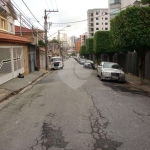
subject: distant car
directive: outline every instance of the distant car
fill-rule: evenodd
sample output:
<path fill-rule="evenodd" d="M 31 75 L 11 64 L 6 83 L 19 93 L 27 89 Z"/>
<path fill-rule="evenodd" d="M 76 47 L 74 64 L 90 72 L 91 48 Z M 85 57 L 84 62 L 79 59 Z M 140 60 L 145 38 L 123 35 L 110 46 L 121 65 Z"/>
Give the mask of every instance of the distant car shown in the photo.
<path fill-rule="evenodd" d="M 62 58 L 59 56 L 55 56 L 57 57 L 52 57 L 51 60 L 51 69 L 63 69 L 64 65 Z"/>
<path fill-rule="evenodd" d="M 84 65 L 83 67 L 88 68 L 93 68 L 94 69 L 95 68 L 94 65 L 93 61 L 89 60 L 85 60 Z"/>
<path fill-rule="evenodd" d="M 112 80 L 125 81 L 125 74 L 120 67 L 118 63 L 106 62 L 101 62 L 101 64 L 97 66 L 97 77 L 98 75 L 101 79 L 102 80 Z"/>
<path fill-rule="evenodd" d="M 84 64 L 85 63 L 85 59 L 81 58 L 80 57 L 79 62 L 80 64 Z"/>

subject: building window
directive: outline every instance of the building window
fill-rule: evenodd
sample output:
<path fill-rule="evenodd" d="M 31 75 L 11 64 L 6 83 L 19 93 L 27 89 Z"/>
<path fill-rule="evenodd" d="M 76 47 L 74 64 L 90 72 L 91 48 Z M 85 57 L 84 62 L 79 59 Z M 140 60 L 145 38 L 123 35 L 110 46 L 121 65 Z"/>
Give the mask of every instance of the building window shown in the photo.
<path fill-rule="evenodd" d="M 103 21 L 102 24 L 103 26 Z"/>
<path fill-rule="evenodd" d="M 10 23 L 10 31 L 13 32 L 13 25 L 14 24 Z"/>
<path fill-rule="evenodd" d="M 103 31 L 103 28 L 102 29 Z"/>
<path fill-rule="evenodd" d="M 108 18 L 105 18 L 105 20 L 108 20 Z"/>
<path fill-rule="evenodd" d="M 108 23 L 105 23 L 105 25 L 108 25 Z"/>
<path fill-rule="evenodd" d="M 93 16 L 93 13 L 91 13 L 91 16 Z"/>
<path fill-rule="evenodd" d="M 90 20 L 93 21 L 93 19 Z"/>
<path fill-rule="evenodd" d="M 4 29 L 5 29 L 5 20 L 1 19 L 1 28 Z"/>
<path fill-rule="evenodd" d="M 102 19 L 103 21 L 103 16 Z"/>
<path fill-rule="evenodd" d="M 97 15 L 100 13 L 96 12 L 96 16 Z"/>
<path fill-rule="evenodd" d="M 108 30 L 108 28 L 105 28 L 105 30 Z"/>
<path fill-rule="evenodd" d="M 105 16 L 106 15 L 109 13 L 105 12 Z"/>
<path fill-rule="evenodd" d="M 96 25 L 99 25 L 99 23 L 96 23 Z"/>
<path fill-rule="evenodd" d="M 96 18 L 96 20 L 99 20 L 99 18 Z"/>
<path fill-rule="evenodd" d="M 99 30 L 99 28 L 96 28 L 96 30 Z"/>

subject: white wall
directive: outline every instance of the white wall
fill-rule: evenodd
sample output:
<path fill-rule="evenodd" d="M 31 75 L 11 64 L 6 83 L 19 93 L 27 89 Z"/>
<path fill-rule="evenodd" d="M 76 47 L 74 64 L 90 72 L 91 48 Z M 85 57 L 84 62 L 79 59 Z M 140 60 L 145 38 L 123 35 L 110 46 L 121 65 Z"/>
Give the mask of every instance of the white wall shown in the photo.
<path fill-rule="evenodd" d="M 137 0 L 121 0 L 121 8 L 127 7 L 129 5 L 133 5 L 133 3 Z M 138 1 L 139 1 L 140 0 L 138 0 Z"/>

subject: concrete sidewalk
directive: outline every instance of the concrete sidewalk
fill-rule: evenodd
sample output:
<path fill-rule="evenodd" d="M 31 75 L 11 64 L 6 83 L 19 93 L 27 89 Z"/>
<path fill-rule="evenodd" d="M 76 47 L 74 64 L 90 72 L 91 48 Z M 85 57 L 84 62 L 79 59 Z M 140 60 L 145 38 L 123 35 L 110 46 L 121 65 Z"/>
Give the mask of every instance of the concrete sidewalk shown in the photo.
<path fill-rule="evenodd" d="M 143 84 L 141 84 L 140 78 L 136 76 L 130 74 L 126 74 L 126 82 L 131 86 L 135 88 L 140 89 L 140 90 L 149 94 L 150 94 L 150 80 L 146 79 L 145 78 Z"/>
<path fill-rule="evenodd" d="M 0 102 L 2 102 L 12 96 L 17 94 L 24 89 L 33 83 L 37 80 L 44 75 L 50 71 L 44 70 L 41 69 L 40 71 L 35 71 L 29 74 L 24 76 L 24 78 L 15 78 L 1 85 L 0 86 Z"/>
<path fill-rule="evenodd" d="M 1 85 L 0 86 L 0 102 L 2 102 L 12 96 L 17 94 L 24 89 L 29 86 L 45 74 L 50 72 L 51 71 L 41 70 L 39 71 L 35 71 L 27 75 L 26 74 L 24 78 L 15 78 Z M 140 90 L 149 94 L 150 94 L 150 80 L 147 80 L 145 79 L 143 84 L 141 86 L 140 81 L 141 80 L 137 77 L 130 74 L 126 74 L 126 80 L 127 84 L 135 88 L 140 89 Z"/>

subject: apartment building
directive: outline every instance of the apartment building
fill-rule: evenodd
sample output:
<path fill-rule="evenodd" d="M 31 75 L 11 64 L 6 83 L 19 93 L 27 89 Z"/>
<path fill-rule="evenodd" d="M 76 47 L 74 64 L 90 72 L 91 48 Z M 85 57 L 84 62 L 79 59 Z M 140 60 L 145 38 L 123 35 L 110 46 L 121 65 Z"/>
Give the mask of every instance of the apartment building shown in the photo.
<path fill-rule="evenodd" d="M 113 19 L 121 10 L 125 9 L 129 6 L 133 6 L 134 4 L 137 0 L 109 0 L 109 1 L 108 5 L 109 4 L 108 8 L 109 6 L 110 19 Z"/>
<path fill-rule="evenodd" d="M 100 31 L 105 31 L 110 30 L 110 26 L 109 19 L 110 21 L 109 9 L 101 8 L 97 9 L 90 9 L 87 11 L 88 25 L 88 37 L 93 37 L 95 32 Z"/>
<path fill-rule="evenodd" d="M 88 37 L 88 33 L 87 32 L 81 35 L 80 36 L 80 40 L 81 46 L 85 45 L 86 44 L 86 40 Z"/>
<path fill-rule="evenodd" d="M 75 52 L 78 53 L 80 49 L 81 45 L 81 41 L 80 38 L 76 38 L 75 43 Z"/>

